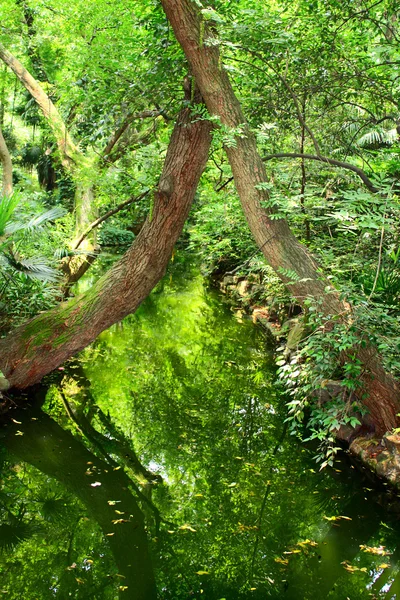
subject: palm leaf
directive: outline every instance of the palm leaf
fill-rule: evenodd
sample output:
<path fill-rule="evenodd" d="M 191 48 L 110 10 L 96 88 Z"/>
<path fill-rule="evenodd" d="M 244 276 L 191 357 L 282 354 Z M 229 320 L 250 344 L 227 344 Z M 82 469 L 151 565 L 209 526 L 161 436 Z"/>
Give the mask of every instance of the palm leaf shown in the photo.
<path fill-rule="evenodd" d="M 42 229 L 44 225 L 61 217 L 65 215 L 66 211 L 61 207 L 54 207 L 47 211 L 30 219 L 27 223 L 16 222 L 8 224 L 5 229 L 5 233 L 9 234 L 14 233 L 18 231 L 24 231 L 28 233 L 32 233 L 38 231 Z"/>
<path fill-rule="evenodd" d="M 10 267 L 16 271 L 23 273 L 26 276 L 32 279 L 36 279 L 45 282 L 57 282 L 60 277 L 60 273 L 50 266 L 45 258 L 41 257 L 33 257 L 26 259 L 22 258 L 15 250 L 9 249 L 7 253 L 3 253 L 2 257 Z"/>
<path fill-rule="evenodd" d="M 0 524 L 0 550 L 5 550 L 5 551 L 14 549 L 17 545 L 26 540 L 30 537 L 35 533 L 35 528 L 29 524 L 25 524 L 21 522 L 14 522 L 10 524 L 6 523 Z"/>
<path fill-rule="evenodd" d="M 396 129 L 388 130 L 381 128 L 377 128 L 368 132 L 362 136 L 357 140 L 357 146 L 365 148 L 376 148 L 384 146 L 391 146 L 396 140 L 398 135 Z"/>
<path fill-rule="evenodd" d="M 0 236 L 3 236 L 6 232 L 7 225 L 10 218 L 14 212 L 20 201 L 20 195 L 16 192 L 15 192 L 9 196 L 3 196 L 0 201 Z"/>

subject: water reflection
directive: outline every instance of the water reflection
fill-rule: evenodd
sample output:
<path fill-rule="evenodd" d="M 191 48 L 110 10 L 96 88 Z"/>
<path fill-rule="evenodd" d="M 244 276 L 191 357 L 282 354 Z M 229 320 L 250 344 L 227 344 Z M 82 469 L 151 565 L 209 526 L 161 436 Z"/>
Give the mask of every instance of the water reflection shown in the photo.
<path fill-rule="evenodd" d="M 316 474 L 311 452 L 285 434 L 282 402 L 276 392 L 272 362 L 261 333 L 249 321 L 237 322 L 216 296 L 205 289 L 201 277 L 195 274 L 187 284 L 175 272 L 134 315 L 110 330 L 63 371 L 61 381 L 49 387 L 43 408 L 13 412 L 2 432 L 0 511 L 0 589 L 7 598 L 155 599 L 154 569 L 159 598 L 175 600 L 194 598 L 216 600 L 276 598 L 294 599 L 395 598 L 399 593 L 397 537 L 397 518 L 379 505 L 379 494 L 371 490 L 354 470 L 339 462 L 330 473 Z"/>

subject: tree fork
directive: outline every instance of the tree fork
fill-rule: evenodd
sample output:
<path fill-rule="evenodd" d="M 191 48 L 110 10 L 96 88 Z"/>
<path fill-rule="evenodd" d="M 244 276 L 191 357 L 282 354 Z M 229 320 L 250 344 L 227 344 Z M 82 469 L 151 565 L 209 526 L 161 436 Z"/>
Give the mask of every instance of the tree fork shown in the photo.
<path fill-rule="evenodd" d="M 342 301 L 337 292 L 321 274 L 317 264 L 305 246 L 300 243 L 291 232 L 286 220 L 273 218 L 273 209 L 265 210 L 263 205 L 270 199 L 265 188 L 267 178 L 264 163 L 258 151 L 254 134 L 250 130 L 222 63 L 220 53 L 212 32 L 204 21 L 197 2 L 190 0 L 161 0 L 162 6 L 188 61 L 209 113 L 219 117 L 221 124 L 238 133 L 235 137 L 235 145 L 226 149 L 236 186 L 247 221 L 258 245 L 268 262 L 302 305 L 306 298 L 312 298 L 318 303 L 320 312 L 326 315 L 333 315 L 340 319 L 351 321 L 351 311 L 349 305 Z M 359 347 L 356 354 L 366 367 L 363 377 L 367 398 L 363 401 L 369 410 L 377 430 L 381 433 L 396 426 L 397 416 L 400 411 L 400 388 L 395 379 L 385 372 L 374 349 L 370 347 Z M 325 292 L 328 286 L 331 293 Z M 213 43 L 207 44 L 208 38 Z"/>
<path fill-rule="evenodd" d="M 126 253 L 89 291 L 38 316 L 15 330 L 0 342 L 0 368 L 12 388 L 25 388 L 41 380 L 43 376 L 51 371 L 92 342 L 102 331 L 134 311 L 148 295 L 164 274 L 176 242 L 182 230 L 195 194 L 200 177 L 207 161 L 211 138 L 211 123 L 194 118 L 190 106 L 180 112 L 172 134 L 158 188 L 154 195 L 154 207 L 152 216 L 148 218 L 132 246 Z"/>

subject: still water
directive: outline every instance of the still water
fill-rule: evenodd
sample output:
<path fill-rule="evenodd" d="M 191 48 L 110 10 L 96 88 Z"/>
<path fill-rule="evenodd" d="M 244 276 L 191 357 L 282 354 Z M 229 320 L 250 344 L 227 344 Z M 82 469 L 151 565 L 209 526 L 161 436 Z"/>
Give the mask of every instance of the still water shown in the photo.
<path fill-rule="evenodd" d="M 101 335 L 98 340 L 49 380 L 46 391 L 40 390 L 34 407 L 12 411 L 0 431 L 0 597 L 18 600 L 76 599 L 189 600 L 279 599 L 290 600 L 400 598 L 399 549 L 398 505 L 362 478 L 344 459 L 331 470 L 319 473 L 311 451 L 286 434 L 284 402 L 276 387 L 272 353 L 258 327 L 224 306 L 219 295 L 207 289 L 196 269 L 184 278 L 176 267 L 135 314 Z"/>

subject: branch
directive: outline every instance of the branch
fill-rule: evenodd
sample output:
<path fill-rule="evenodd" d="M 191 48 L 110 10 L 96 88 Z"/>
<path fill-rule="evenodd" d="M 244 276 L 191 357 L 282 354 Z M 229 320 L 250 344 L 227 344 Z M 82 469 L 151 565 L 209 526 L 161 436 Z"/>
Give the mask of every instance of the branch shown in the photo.
<path fill-rule="evenodd" d="M 379 192 L 379 189 L 375 187 L 371 180 L 368 177 L 362 169 L 350 163 L 339 161 L 338 160 L 316 155 L 296 153 L 277 153 L 266 156 L 262 159 L 265 161 L 270 160 L 276 158 L 299 158 L 318 161 L 326 163 L 330 165 L 340 167 L 345 169 L 350 170 L 356 173 L 364 183 L 369 190 L 373 193 Z"/>
<path fill-rule="evenodd" d="M 277 158 L 298 158 L 318 161 L 342 168 L 355 172 L 361 179 L 371 193 L 378 193 L 379 189 L 375 187 L 371 181 L 362 169 L 350 163 L 344 162 L 326 157 L 308 154 L 296 153 L 276 153 L 263 157 L 263 161 L 266 161 Z M 218 192 L 228 185 L 234 179 L 231 177 L 218 188 L 215 190 Z"/>
<path fill-rule="evenodd" d="M 97 227 L 103 222 L 107 219 L 125 208 L 131 204 L 139 201 L 146 197 L 151 190 L 147 190 L 138 196 L 130 198 L 119 205 L 113 209 L 110 210 L 90 224 L 87 228 L 73 245 L 73 250 L 76 250 L 91 231 Z"/>
<path fill-rule="evenodd" d="M 159 110 L 147 110 L 137 114 L 129 114 L 125 119 L 121 125 L 113 135 L 110 139 L 106 147 L 103 152 L 103 157 L 107 157 L 112 151 L 114 147 L 132 122 L 137 119 L 141 119 L 155 117 L 159 116 L 163 113 Z"/>
<path fill-rule="evenodd" d="M 0 160 L 2 167 L 2 196 L 11 196 L 13 192 L 12 169 L 12 163 L 10 154 L 0 128 Z"/>
<path fill-rule="evenodd" d="M 0 58 L 7 64 L 34 99 L 47 120 L 55 138 L 60 153 L 61 161 L 65 169 L 71 172 L 76 166 L 81 156 L 80 152 L 67 131 L 65 124 L 60 114 L 55 106 L 40 84 L 23 66 L 1 43 L 0 46 Z"/>

